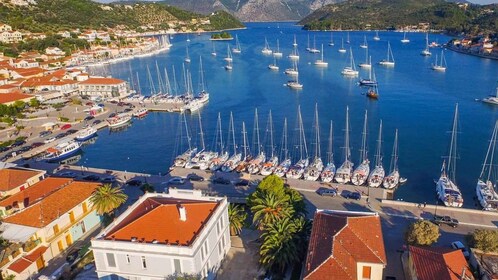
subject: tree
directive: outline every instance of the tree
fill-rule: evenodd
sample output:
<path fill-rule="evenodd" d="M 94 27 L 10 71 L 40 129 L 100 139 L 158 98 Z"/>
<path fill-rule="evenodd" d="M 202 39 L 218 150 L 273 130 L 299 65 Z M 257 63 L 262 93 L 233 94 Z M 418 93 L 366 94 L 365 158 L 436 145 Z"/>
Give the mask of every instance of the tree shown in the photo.
<path fill-rule="evenodd" d="M 153 185 L 146 183 L 144 184 L 139 188 L 145 193 L 150 192 L 155 192 L 155 189 Z"/>
<path fill-rule="evenodd" d="M 30 107 L 35 108 L 39 108 L 41 104 L 40 101 L 36 98 L 32 98 L 29 103 Z"/>
<path fill-rule="evenodd" d="M 290 204 L 288 198 L 284 196 L 279 196 L 274 193 L 265 191 L 258 191 L 255 196 L 253 200 L 251 210 L 254 215 L 253 218 L 253 223 L 261 229 L 267 225 L 275 223 L 276 221 L 285 217 L 289 217 L 294 214 L 294 210 Z"/>
<path fill-rule="evenodd" d="M 439 227 L 433 223 L 429 221 L 425 220 L 420 220 L 415 222 L 410 225 L 405 237 L 408 244 L 415 245 L 428 246 L 436 242 L 440 236 Z"/>
<path fill-rule="evenodd" d="M 239 235 L 246 219 L 247 218 L 247 214 L 244 210 L 240 205 L 230 204 L 228 208 L 228 213 L 230 225 L 230 233 L 232 236 L 237 235 Z"/>
<path fill-rule="evenodd" d="M 469 245 L 474 248 L 476 248 L 485 252 L 498 252 L 498 230 L 482 229 L 476 229 L 469 237 Z"/>
<path fill-rule="evenodd" d="M 118 207 L 127 200 L 127 195 L 123 193 L 123 190 L 119 187 L 113 187 L 109 184 L 105 184 L 101 186 L 94 191 L 90 198 L 90 201 L 96 209 L 97 213 L 100 215 L 110 214 Z"/>

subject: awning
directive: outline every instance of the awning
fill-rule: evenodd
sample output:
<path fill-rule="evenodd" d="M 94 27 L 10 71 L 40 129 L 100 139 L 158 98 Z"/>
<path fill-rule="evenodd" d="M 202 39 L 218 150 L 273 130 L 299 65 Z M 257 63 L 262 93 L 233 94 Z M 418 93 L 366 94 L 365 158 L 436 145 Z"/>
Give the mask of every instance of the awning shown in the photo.
<path fill-rule="evenodd" d="M 0 226 L 0 230 L 2 230 L 1 236 L 5 239 L 10 240 L 8 241 L 19 243 L 23 243 L 30 239 L 39 229 L 37 228 L 20 225 L 4 223 Z"/>

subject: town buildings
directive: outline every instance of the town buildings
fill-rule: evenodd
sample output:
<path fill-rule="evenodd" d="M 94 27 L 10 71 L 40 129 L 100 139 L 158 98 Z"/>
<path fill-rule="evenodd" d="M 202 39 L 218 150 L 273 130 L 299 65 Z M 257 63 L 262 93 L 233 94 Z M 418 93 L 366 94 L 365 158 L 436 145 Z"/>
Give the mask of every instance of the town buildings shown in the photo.
<path fill-rule="evenodd" d="M 0 198 L 13 195 L 28 188 L 37 183 L 45 178 L 46 171 L 30 169 L 20 168 L 8 168 L 4 169 L 0 169 Z M 0 216 L 3 216 L 4 213 L 0 210 Z"/>

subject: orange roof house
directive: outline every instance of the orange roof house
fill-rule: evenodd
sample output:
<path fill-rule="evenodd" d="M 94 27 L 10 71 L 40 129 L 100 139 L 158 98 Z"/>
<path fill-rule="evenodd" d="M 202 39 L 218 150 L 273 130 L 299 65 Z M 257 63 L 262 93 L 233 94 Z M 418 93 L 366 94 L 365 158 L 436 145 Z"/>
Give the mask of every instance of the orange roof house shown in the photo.
<path fill-rule="evenodd" d="M 14 194 L 38 182 L 43 179 L 46 172 L 45 171 L 29 169 L 11 168 L 7 168 L 5 169 L 0 169 L 0 192 L 2 196 Z M 2 96 L 0 93 L 0 98 Z"/>
<path fill-rule="evenodd" d="M 409 269 L 412 276 L 419 280 L 431 280 L 435 279 L 442 280 L 474 280 L 473 275 L 461 250 L 452 248 L 434 247 L 425 247 L 409 246 Z"/>
<path fill-rule="evenodd" d="M 19 91 L 12 91 L 14 92 L 4 93 L 0 93 L 0 104 L 9 105 L 13 104 L 14 102 L 19 101 L 27 102 L 31 100 L 34 96 L 22 93 Z"/>
<path fill-rule="evenodd" d="M 382 279 L 383 269 L 387 263 L 382 232 L 381 228 L 380 217 L 375 213 L 367 212 L 334 211 L 328 210 L 317 210 L 314 217 L 313 226 L 309 244 L 308 251 L 303 274 L 303 279 L 324 279 L 335 280 Z"/>

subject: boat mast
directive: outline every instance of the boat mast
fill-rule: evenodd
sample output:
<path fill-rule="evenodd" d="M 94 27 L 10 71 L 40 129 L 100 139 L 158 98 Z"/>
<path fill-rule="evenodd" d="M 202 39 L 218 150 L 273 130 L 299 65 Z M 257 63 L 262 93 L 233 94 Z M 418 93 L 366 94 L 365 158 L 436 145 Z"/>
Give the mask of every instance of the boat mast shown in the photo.
<path fill-rule="evenodd" d="M 204 75 L 202 63 L 202 56 L 200 56 L 199 59 L 200 63 L 199 70 L 199 75 L 200 77 L 199 84 L 201 91 L 199 92 L 205 92 L 205 86 Z"/>
<path fill-rule="evenodd" d="M 283 161 L 288 159 L 288 151 L 287 130 L 287 118 L 284 118 L 283 134 L 282 139 L 282 146 L 281 153 L 280 157 L 284 160 Z"/>
<path fill-rule="evenodd" d="M 166 68 L 164 68 L 165 80 L 165 88 L 166 92 L 164 93 L 171 94 L 172 94 L 172 89 L 171 84 L 170 82 L 168 73 Z"/>
<path fill-rule="evenodd" d="M 216 150 L 219 142 L 220 150 L 220 155 L 222 155 L 224 150 L 223 143 L 222 130 L 221 121 L 221 117 L 220 112 L 218 112 L 217 123 L 215 133 L 215 139 L 213 147 L 214 147 L 214 150 Z"/>
<path fill-rule="evenodd" d="M 379 136 L 377 142 L 376 160 L 375 165 L 377 167 L 382 165 L 381 162 L 382 160 L 381 155 L 382 131 L 382 120 L 380 120 L 379 132 Z"/>
<path fill-rule="evenodd" d="M 159 69 L 157 61 L 155 61 L 156 71 L 158 80 L 158 84 L 159 92 L 165 92 L 164 85 L 164 84 L 161 77 L 161 73 Z"/>
<path fill-rule="evenodd" d="M 231 138 L 232 140 L 233 148 L 233 152 L 234 156 L 237 152 L 237 149 L 235 139 L 235 135 L 233 119 L 233 114 L 234 113 L 230 112 L 229 130 L 228 131 L 228 141 L 229 143 Z"/>
<path fill-rule="evenodd" d="M 175 94 L 175 96 L 178 92 L 178 85 L 176 77 L 176 71 L 174 65 L 172 65 L 173 77 L 173 90 Z"/>
<path fill-rule="evenodd" d="M 188 124 L 186 118 L 186 114 L 183 114 L 183 118 L 185 126 L 186 134 L 189 150 L 191 150 L 192 149 L 190 133 L 189 134 Z"/>
<path fill-rule="evenodd" d="M 255 153 L 256 149 L 258 151 L 258 155 L 261 154 L 260 136 L 259 129 L 259 124 L 258 111 L 256 107 L 255 110 L 254 120 L 253 137 L 253 147 L 252 149 Z"/>
<path fill-rule="evenodd" d="M 136 72 L 137 84 L 137 88 L 136 90 L 139 95 L 141 95 L 142 91 L 141 93 L 141 89 L 140 82 L 138 72 Z"/>
<path fill-rule="evenodd" d="M 333 122 L 331 119 L 330 123 L 329 138 L 328 146 L 327 157 L 327 163 L 332 163 L 333 161 L 333 126 Z"/>
<path fill-rule="evenodd" d="M 455 180 L 456 172 L 456 166 L 457 150 L 456 152 L 457 146 L 457 139 L 458 117 L 458 102 L 455 107 L 455 111 L 452 130 L 451 136 L 450 147 L 448 163 L 447 168 L 448 173 L 447 175 L 450 180 L 454 183 L 456 184 Z"/>
<path fill-rule="evenodd" d="M 272 114 L 270 109 L 269 114 L 269 121 L 270 137 L 271 155 L 271 157 L 274 157 L 274 150 L 273 127 Z"/>
<path fill-rule="evenodd" d="M 486 155 L 483 166 L 479 177 L 481 180 L 483 176 L 487 166 L 488 166 L 488 171 L 487 176 L 485 182 L 486 183 L 490 181 L 490 179 L 492 171 L 492 166 L 494 159 L 494 154 L 496 146 L 497 135 L 498 131 L 498 121 L 496 121 L 495 125 L 490 142 Z M 489 165 L 488 162 L 488 157 L 489 159 Z"/>
<path fill-rule="evenodd" d="M 345 163 L 346 161 L 350 161 L 350 156 L 349 137 L 349 108 L 347 105 L 346 115 L 346 119 L 345 136 L 345 145 L 344 150 L 345 148 L 344 157 Z"/>
<path fill-rule="evenodd" d="M 205 149 L 204 135 L 203 131 L 201 118 L 201 114 L 199 114 L 198 117 L 200 132 L 199 134 L 200 136 L 202 151 L 206 150 Z"/>
<path fill-rule="evenodd" d="M 365 110 L 364 123 L 362 135 L 362 141 L 360 153 L 360 163 L 363 163 L 367 158 L 367 150 L 366 146 L 367 140 L 367 110 Z"/>
<path fill-rule="evenodd" d="M 315 158 L 320 158 L 321 156 L 320 137 L 319 122 L 318 111 L 318 107 L 316 103 L 315 105 L 315 117 L 314 121 L 315 139 Z"/>
<path fill-rule="evenodd" d="M 246 126 L 245 128 L 245 123 L 243 120 L 242 124 L 242 128 L 243 144 L 243 158 L 246 159 L 248 155 L 247 137 Z"/>
<path fill-rule="evenodd" d="M 148 64 L 146 65 L 147 75 L 149 80 L 149 84 L 151 91 L 151 95 L 153 95 L 157 92 L 156 91 L 152 78 L 150 70 Z"/>
<path fill-rule="evenodd" d="M 397 170 L 398 150 L 398 129 L 396 129 L 395 132 L 395 136 L 393 145 L 392 156 L 390 166 L 390 175 L 391 173 Z"/>
<path fill-rule="evenodd" d="M 304 159 L 303 155 L 305 155 L 307 159 L 308 157 L 308 153 L 304 131 L 303 123 L 302 118 L 300 107 L 300 104 L 298 107 L 298 115 L 299 135 L 299 143 L 300 155 L 300 159 Z"/>

